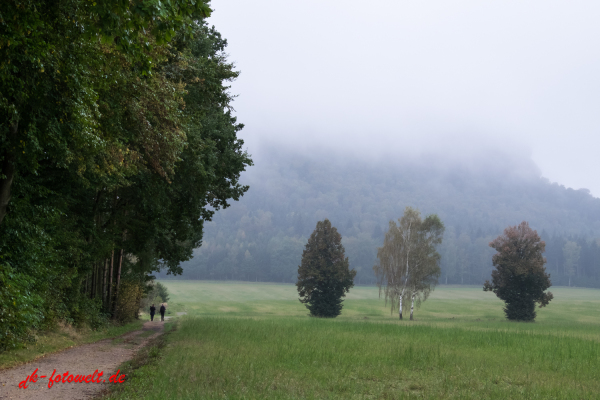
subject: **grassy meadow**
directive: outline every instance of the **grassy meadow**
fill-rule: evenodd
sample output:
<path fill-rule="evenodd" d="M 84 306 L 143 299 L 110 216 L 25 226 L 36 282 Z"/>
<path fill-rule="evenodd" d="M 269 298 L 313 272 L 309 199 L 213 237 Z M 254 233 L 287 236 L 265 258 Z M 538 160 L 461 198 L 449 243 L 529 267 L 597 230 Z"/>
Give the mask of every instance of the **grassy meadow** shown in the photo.
<path fill-rule="evenodd" d="M 477 287 L 438 287 L 432 295 L 415 313 L 415 321 L 399 321 L 379 297 L 377 287 L 353 287 L 347 297 L 342 315 L 334 319 L 309 318 L 304 307 L 298 300 L 294 285 L 193 281 L 164 281 L 171 294 L 170 307 L 188 313 L 177 321 L 178 327 L 167 335 L 160 350 L 150 349 L 156 360 L 130 373 L 128 383 L 112 394 L 111 398 L 183 399 L 418 399 L 600 399 L 600 289 L 551 288 L 555 298 L 547 308 L 539 309 L 536 323 L 515 323 L 504 320 L 501 300 Z"/>

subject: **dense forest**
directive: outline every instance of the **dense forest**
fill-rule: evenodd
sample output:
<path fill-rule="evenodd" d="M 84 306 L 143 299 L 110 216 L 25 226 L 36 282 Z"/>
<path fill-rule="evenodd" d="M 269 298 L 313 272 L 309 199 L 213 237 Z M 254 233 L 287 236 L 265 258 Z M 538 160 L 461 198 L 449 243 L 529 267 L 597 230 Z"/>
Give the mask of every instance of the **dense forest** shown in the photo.
<path fill-rule="evenodd" d="M 295 282 L 303 248 L 317 221 L 329 218 L 342 235 L 350 267 L 357 269 L 356 284 L 371 284 L 375 282 L 372 267 L 376 262 L 377 247 L 381 246 L 389 221 L 400 218 L 406 206 L 417 207 L 423 214 L 438 213 L 446 228 L 443 241 L 439 249 L 442 256 L 440 284 L 481 284 L 491 276 L 493 250 L 487 245 L 507 228 L 526 220 L 546 242 L 547 267 L 554 285 L 600 286 L 600 200 L 590 195 L 589 191 L 568 189 L 542 177 L 531 159 L 506 152 L 485 150 L 476 155 L 446 156 L 434 154 L 417 157 L 403 157 L 403 161 L 391 161 L 389 157 L 375 160 L 339 152 L 315 151 L 309 155 L 282 148 L 269 148 L 255 155 L 258 164 L 243 174 L 242 181 L 252 187 L 243 198 L 205 224 L 205 234 L 202 246 L 194 251 L 194 258 L 182 264 L 184 270 L 183 279 L 223 279 L 284 282 Z"/>
<path fill-rule="evenodd" d="M 78 326 L 101 327 L 110 319 L 124 321 L 137 317 L 141 298 L 150 288 L 151 273 L 160 269 L 180 273 L 180 262 L 191 258 L 192 250 L 200 245 L 205 221 L 209 221 L 214 212 L 243 195 L 247 188 L 239 183 L 240 172 L 252 163 L 237 135 L 242 126 L 231 113 L 229 83 L 239 75 L 225 55 L 226 40 L 204 21 L 212 10 L 202 1 L 176 0 L 165 2 L 81 1 L 9 0 L 0 3 L 0 351 L 26 343 L 35 329 L 52 328 L 59 320 Z"/>

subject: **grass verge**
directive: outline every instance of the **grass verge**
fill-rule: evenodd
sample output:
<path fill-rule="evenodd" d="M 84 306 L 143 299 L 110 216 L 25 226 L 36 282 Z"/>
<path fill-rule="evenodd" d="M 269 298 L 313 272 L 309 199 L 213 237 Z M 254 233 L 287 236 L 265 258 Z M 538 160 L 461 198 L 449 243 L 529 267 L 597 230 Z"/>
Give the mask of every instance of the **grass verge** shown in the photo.
<path fill-rule="evenodd" d="M 121 385 L 112 385 L 97 397 L 106 400 L 120 398 L 144 398 L 148 387 L 147 381 L 153 379 L 160 379 L 158 372 L 162 353 L 164 348 L 168 345 L 168 339 L 171 333 L 177 329 L 178 323 L 176 319 L 172 322 L 166 322 L 164 326 L 164 332 L 156 338 L 152 340 L 134 356 L 131 360 L 127 361 L 120 366 L 121 374 L 125 374 L 126 378 L 125 383 Z"/>
<path fill-rule="evenodd" d="M 55 329 L 51 331 L 40 332 L 35 343 L 28 344 L 25 348 L 7 351 L 0 353 L 0 369 L 6 369 L 30 362 L 36 359 L 71 347 L 119 336 L 131 331 L 141 329 L 145 320 L 141 319 L 124 325 L 110 325 L 106 328 L 94 331 L 90 329 L 76 329 L 70 326 L 59 326 Z"/>

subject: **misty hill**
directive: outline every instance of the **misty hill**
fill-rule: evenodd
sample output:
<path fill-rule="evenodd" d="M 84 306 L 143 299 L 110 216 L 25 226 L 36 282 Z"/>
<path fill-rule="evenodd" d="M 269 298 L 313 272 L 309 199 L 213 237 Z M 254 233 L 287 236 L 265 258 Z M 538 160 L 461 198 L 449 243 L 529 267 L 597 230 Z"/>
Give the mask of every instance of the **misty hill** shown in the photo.
<path fill-rule="evenodd" d="M 486 151 L 470 157 L 450 157 L 433 154 L 416 157 L 387 157 L 375 160 L 321 151 L 304 156 L 292 151 L 273 148 L 253 157 L 257 162 L 243 177 L 244 183 L 250 185 L 249 193 L 229 208 L 216 213 L 213 221 L 206 222 L 203 246 L 196 250 L 193 259 L 183 264 L 184 278 L 205 279 L 224 279 L 295 282 L 297 269 L 304 246 L 317 221 L 328 217 L 341 233 L 351 267 L 357 269 L 357 283 L 374 283 L 372 267 L 376 260 L 376 248 L 381 245 L 389 221 L 398 219 L 406 206 L 416 207 L 424 214 L 437 213 L 447 228 L 441 248 L 442 260 L 441 283 L 479 284 L 490 277 L 492 251 L 487 244 L 509 226 L 525 220 L 547 241 L 546 256 L 554 284 L 567 284 L 570 275 L 573 283 L 582 286 L 596 285 L 600 274 L 600 252 L 595 239 L 600 236 L 600 200 L 590 195 L 589 191 L 568 189 L 541 177 L 539 170 L 529 158 L 495 151 Z M 566 271 L 562 249 L 567 240 L 575 241 L 581 246 L 581 257 L 575 270 Z"/>

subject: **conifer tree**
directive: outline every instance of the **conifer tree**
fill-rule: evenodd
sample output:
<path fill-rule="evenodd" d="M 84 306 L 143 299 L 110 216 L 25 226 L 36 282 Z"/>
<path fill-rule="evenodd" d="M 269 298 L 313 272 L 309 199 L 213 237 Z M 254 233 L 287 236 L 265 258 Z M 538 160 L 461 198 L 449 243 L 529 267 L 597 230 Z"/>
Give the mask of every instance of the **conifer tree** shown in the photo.
<path fill-rule="evenodd" d="M 298 280 L 296 284 L 300 297 L 300 302 L 304 303 L 310 312 L 311 316 L 324 317 L 336 317 L 342 312 L 342 299 L 349 290 L 354 285 L 353 281 L 356 274 L 355 270 L 349 270 L 349 260 L 345 255 L 345 251 L 341 241 L 341 237 L 336 228 L 331 226 L 330 220 L 326 219 L 318 222 L 315 230 L 310 237 L 303 253 L 301 264 L 298 269 Z"/>

